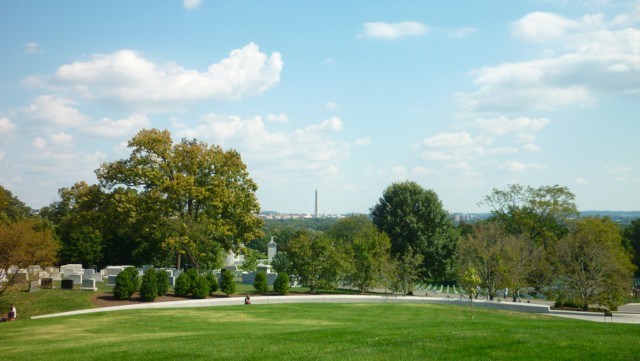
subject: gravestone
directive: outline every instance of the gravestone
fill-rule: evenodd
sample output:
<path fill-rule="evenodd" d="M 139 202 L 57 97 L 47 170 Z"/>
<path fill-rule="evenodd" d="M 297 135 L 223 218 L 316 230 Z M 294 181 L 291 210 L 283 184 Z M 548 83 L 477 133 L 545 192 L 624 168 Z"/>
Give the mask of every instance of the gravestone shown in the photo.
<path fill-rule="evenodd" d="M 95 280 L 91 278 L 86 278 L 88 279 L 83 279 L 82 283 L 81 290 L 88 291 L 97 291 L 97 289 L 95 285 Z"/>
<path fill-rule="evenodd" d="M 117 276 L 113 275 L 108 275 L 107 278 L 107 286 L 115 286 Z"/>
<path fill-rule="evenodd" d="M 69 276 L 65 275 L 65 279 L 72 280 L 74 284 L 82 285 L 83 278 L 82 274 L 70 274 Z"/>
<path fill-rule="evenodd" d="M 28 277 L 28 273 L 26 272 L 19 272 L 14 275 L 14 283 L 17 284 L 27 284 L 29 279 Z"/>
<path fill-rule="evenodd" d="M 96 272 L 92 269 L 84 269 L 83 272 L 83 278 L 93 278 L 93 276 L 95 273 Z"/>
<path fill-rule="evenodd" d="M 63 279 L 61 282 L 61 287 L 62 289 L 71 290 L 73 289 L 73 284 L 74 286 L 73 280 L 67 279 Z"/>
<path fill-rule="evenodd" d="M 44 289 L 53 289 L 53 278 L 47 277 L 49 278 L 42 278 L 40 281 L 40 287 Z"/>
<path fill-rule="evenodd" d="M 40 290 L 40 283 L 38 280 L 34 280 L 30 282 L 29 288 L 29 292 L 36 292 Z"/>

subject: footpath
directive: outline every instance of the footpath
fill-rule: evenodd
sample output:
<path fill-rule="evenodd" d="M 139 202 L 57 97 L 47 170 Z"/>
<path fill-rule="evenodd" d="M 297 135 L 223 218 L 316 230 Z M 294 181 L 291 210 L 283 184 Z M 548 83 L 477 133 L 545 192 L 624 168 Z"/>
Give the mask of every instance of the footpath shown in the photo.
<path fill-rule="evenodd" d="M 469 306 L 471 301 L 463 298 L 431 297 L 409 296 L 363 295 L 298 295 L 294 296 L 252 296 L 252 305 L 274 304 L 305 303 L 415 303 L 442 304 L 464 306 Z M 533 313 L 596 322 L 606 322 L 636 324 L 640 325 L 640 304 L 632 304 L 621 306 L 619 311 L 605 317 L 603 313 L 551 310 L 550 305 L 546 303 L 534 303 L 476 300 L 472 303 L 474 307 L 519 312 Z M 187 300 L 163 302 L 155 302 L 96 308 L 30 317 L 34 319 L 38 319 L 67 316 L 101 312 L 111 312 L 127 310 L 145 309 L 180 308 L 205 307 L 236 306 L 244 304 L 244 299 L 240 297 L 194 300 Z"/>

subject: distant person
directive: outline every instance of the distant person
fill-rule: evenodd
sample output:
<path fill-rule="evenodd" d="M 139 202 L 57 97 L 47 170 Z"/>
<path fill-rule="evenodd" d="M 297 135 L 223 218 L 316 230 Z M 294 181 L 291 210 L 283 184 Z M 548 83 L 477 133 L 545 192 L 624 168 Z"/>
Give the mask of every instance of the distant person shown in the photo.
<path fill-rule="evenodd" d="M 15 320 L 17 316 L 17 312 L 16 309 L 12 303 L 10 306 L 10 308 L 6 318 L 4 317 L 0 318 L 0 322 L 14 321 Z"/>
<path fill-rule="evenodd" d="M 247 294 L 244 301 L 245 305 L 249 305 L 251 304 L 251 300 L 249 295 Z"/>

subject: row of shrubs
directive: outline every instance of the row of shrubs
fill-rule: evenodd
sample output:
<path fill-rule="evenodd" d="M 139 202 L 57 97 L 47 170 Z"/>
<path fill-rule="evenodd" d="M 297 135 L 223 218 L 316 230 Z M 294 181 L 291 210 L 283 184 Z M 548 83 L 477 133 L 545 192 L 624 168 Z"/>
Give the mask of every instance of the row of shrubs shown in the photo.
<path fill-rule="evenodd" d="M 167 294 L 169 289 L 169 282 L 167 273 L 161 270 L 147 269 L 141 279 L 136 269 L 131 267 L 120 272 L 116 278 L 114 290 L 114 298 L 121 300 L 129 300 L 133 294 L 139 290 L 143 301 L 153 301 L 159 296 Z M 190 296 L 202 300 L 219 289 L 227 295 L 236 293 L 236 286 L 233 273 L 223 271 L 220 284 L 213 273 L 200 274 L 196 269 L 190 269 L 179 275 L 175 282 L 174 291 L 177 296 L 186 297 Z M 281 294 L 288 294 L 290 280 L 286 273 L 280 272 L 274 282 L 274 291 Z M 265 293 L 269 291 L 267 277 L 264 272 L 258 272 L 253 285 L 259 293 Z"/>

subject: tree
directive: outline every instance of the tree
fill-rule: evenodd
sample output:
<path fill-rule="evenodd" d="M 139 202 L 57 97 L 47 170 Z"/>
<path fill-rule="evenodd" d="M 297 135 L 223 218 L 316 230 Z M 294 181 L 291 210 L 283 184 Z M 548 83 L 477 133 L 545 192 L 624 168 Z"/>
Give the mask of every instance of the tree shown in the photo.
<path fill-rule="evenodd" d="M 482 281 L 483 288 L 487 289 L 490 298 L 492 301 L 498 290 L 507 287 L 517 288 L 514 293 L 525 283 L 525 278 L 530 270 L 526 242 L 522 237 L 512 235 L 506 232 L 503 226 L 496 222 L 482 222 L 474 226 L 474 232 L 461 239 L 458 247 L 459 259 L 458 263 L 462 271 L 465 272 L 472 267 Z M 459 276 L 464 279 L 464 274 Z"/>
<path fill-rule="evenodd" d="M 232 272 L 224 269 L 221 276 L 221 279 L 220 290 L 228 296 L 235 293 L 236 291 L 236 286 L 234 276 Z"/>
<path fill-rule="evenodd" d="M 183 139 L 180 143 L 174 144 L 168 131 L 152 129 L 141 131 L 129 141 L 128 145 L 132 150 L 130 158 L 102 164 L 96 173 L 101 186 L 113 192 L 131 191 L 128 195 L 141 200 L 130 203 L 136 211 L 155 215 L 157 223 L 168 226 L 158 231 L 164 234 L 164 241 L 170 243 L 163 249 L 174 252 L 179 268 L 181 255 L 187 255 L 191 264 L 196 267 L 202 263 L 201 252 L 191 252 L 191 244 L 206 245 L 195 249 L 207 248 L 213 241 L 225 250 L 235 249 L 243 243 L 261 236 L 262 220 L 257 217 L 259 206 L 256 195 L 257 186 L 249 177 L 248 170 L 235 150 L 223 151 L 220 147 L 193 140 Z M 147 247 L 147 258 L 151 259 L 158 256 L 160 244 Z"/>
<path fill-rule="evenodd" d="M 244 255 L 244 261 L 242 266 L 242 270 L 246 271 L 251 272 L 255 271 L 258 264 L 258 252 L 252 249 L 244 247 L 246 248 L 243 249 Z"/>
<path fill-rule="evenodd" d="M 29 218 L 32 210 L 16 197 L 8 190 L 1 186 L 0 187 L 0 223 L 9 223 L 17 221 L 25 218 Z"/>
<path fill-rule="evenodd" d="M 488 205 L 491 209 L 492 218 L 501 223 L 509 233 L 523 236 L 534 241 L 547 249 L 567 232 L 567 220 L 575 218 L 578 214 L 574 201 L 575 196 L 568 188 L 557 185 L 553 186 L 543 186 L 536 188 L 529 186 L 525 187 L 516 184 L 508 186 L 506 190 L 493 189 L 492 193 L 486 196 L 484 202 L 479 203 Z"/>
<path fill-rule="evenodd" d="M 175 282 L 174 291 L 177 296 L 186 297 L 191 293 L 192 286 L 193 280 L 191 276 L 188 272 L 181 272 L 177 278 Z"/>
<path fill-rule="evenodd" d="M 473 299 L 477 296 L 478 292 L 478 286 L 482 284 L 482 280 L 478 274 L 475 268 L 469 266 L 465 271 L 463 276 L 461 279 L 461 284 L 467 291 L 469 295 L 471 302 L 471 318 L 474 319 L 473 306 Z"/>
<path fill-rule="evenodd" d="M 293 264 L 289 258 L 286 252 L 279 251 L 275 256 L 271 263 L 271 264 L 275 271 L 279 273 L 282 272 L 291 273 L 293 270 Z"/>
<path fill-rule="evenodd" d="M 258 272 L 255 277 L 253 284 L 253 287 L 260 293 L 265 293 L 267 292 L 269 288 L 266 273 L 262 272 Z"/>
<path fill-rule="evenodd" d="M 422 256 L 423 262 L 420 268 L 423 277 L 439 281 L 443 281 L 451 277 L 456 246 L 458 235 L 440 201 L 436 193 L 431 190 L 425 189 L 415 182 L 406 181 L 401 183 L 395 183 L 386 188 L 378 203 L 371 210 L 373 223 L 382 231 L 388 235 L 391 241 L 391 253 L 397 259 L 405 257 L 409 250 Z"/>
<path fill-rule="evenodd" d="M 300 231 L 296 237 L 290 240 L 289 245 L 288 256 L 292 263 L 292 271 L 295 275 L 300 283 L 309 287 L 311 292 L 315 292 L 320 289 L 334 289 L 344 267 L 344 261 L 335 245 L 330 238 L 320 232 Z"/>
<path fill-rule="evenodd" d="M 390 289 L 394 292 L 400 292 L 403 296 L 408 294 L 413 291 L 413 286 L 420 278 L 420 267 L 423 263 L 423 257 L 421 254 L 415 253 L 409 248 L 403 256 L 397 259 L 392 260 L 386 273 L 388 275 L 387 282 Z"/>
<path fill-rule="evenodd" d="M 140 295 L 143 300 L 148 301 L 153 301 L 157 298 L 159 294 L 158 289 L 158 279 L 157 275 L 160 273 L 165 273 L 161 271 L 157 273 L 155 269 L 151 268 L 145 271 L 142 277 L 142 282 L 140 288 Z"/>
<path fill-rule="evenodd" d="M 114 297 L 119 300 L 129 300 L 134 293 L 139 290 L 140 284 L 140 277 L 137 270 L 132 267 L 127 267 L 116 276 L 115 285 L 114 290 L 113 288 Z"/>
<path fill-rule="evenodd" d="M 356 216 L 339 220 L 327 233 L 340 244 L 347 260 L 344 278 L 345 282 L 353 286 L 363 293 L 376 286 L 382 285 L 387 276 L 388 266 L 391 261 L 390 254 L 391 243 L 387 235 L 377 229 L 366 216 Z"/>
<path fill-rule="evenodd" d="M 205 299 L 211 292 L 211 285 L 205 276 L 198 273 L 192 281 L 192 288 L 191 292 L 195 298 L 200 299 Z"/>
<path fill-rule="evenodd" d="M 627 244 L 628 244 L 629 250 L 633 255 L 633 263 L 636 267 L 636 277 L 640 277 L 640 218 L 632 221 L 631 224 L 624 229 L 624 237 Z"/>
<path fill-rule="evenodd" d="M 26 218 L 18 220 L 13 223 L 6 223 L 0 222 L 0 279 L 5 279 L 7 282 L 0 282 L 0 296 L 6 291 L 14 288 L 14 282 L 16 274 L 21 270 L 26 270 L 29 265 L 52 266 L 57 262 L 57 255 L 60 245 L 54 236 L 53 230 L 48 222 L 34 218 L 28 219 Z"/>
<path fill-rule="evenodd" d="M 209 283 L 210 287 L 209 293 L 213 293 L 217 291 L 219 286 L 218 284 L 218 280 L 216 276 L 213 272 L 208 272 L 206 275 L 206 277 Z"/>
<path fill-rule="evenodd" d="M 556 276 L 562 298 L 578 301 L 585 310 L 594 302 L 608 305 L 612 309 L 622 302 L 629 293 L 631 285 L 632 275 L 635 269 L 631 261 L 631 257 L 622 246 L 622 239 L 618 225 L 609 219 L 591 217 L 577 220 L 568 235 L 556 243 L 554 250 L 553 257 L 555 267 L 554 272 Z"/>
<path fill-rule="evenodd" d="M 285 295 L 289 293 L 290 285 L 290 280 L 288 274 L 285 272 L 279 272 L 275 280 L 273 285 L 274 291 L 279 293 L 283 295 Z"/>

